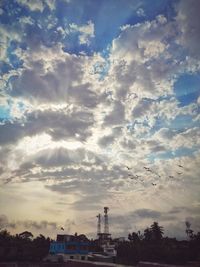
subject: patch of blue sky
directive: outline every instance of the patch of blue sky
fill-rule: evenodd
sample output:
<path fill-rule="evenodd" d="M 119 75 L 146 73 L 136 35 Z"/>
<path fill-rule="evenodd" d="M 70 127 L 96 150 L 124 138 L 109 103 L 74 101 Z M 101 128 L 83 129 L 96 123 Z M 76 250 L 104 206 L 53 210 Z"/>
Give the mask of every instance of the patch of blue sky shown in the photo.
<path fill-rule="evenodd" d="M 82 34 L 78 31 L 74 31 L 69 34 L 62 40 L 61 41 L 63 45 L 63 51 L 72 54 L 81 54 L 83 53 L 88 55 L 92 55 L 94 51 L 93 50 L 91 47 L 90 39 L 89 38 L 89 43 L 80 43 L 80 39 L 79 38 L 81 35 Z M 62 36 L 61 37 L 62 39 Z"/>
<path fill-rule="evenodd" d="M 178 115 L 177 117 L 169 121 L 167 121 L 164 119 L 160 117 L 157 117 L 154 126 L 150 129 L 149 130 L 149 135 L 153 135 L 154 134 L 158 131 L 163 128 L 167 128 L 171 130 L 174 130 L 178 132 L 181 132 L 194 127 L 198 127 L 199 125 L 198 121 L 194 121 L 193 118 L 193 116 L 189 115 Z"/>
<path fill-rule="evenodd" d="M 30 13 L 28 9 L 24 6 L 19 5 L 16 1 L 8 1 L 4 0 L 6 1 L 2 1 L 2 8 L 4 12 L 0 15 L 0 20 L 2 24 L 7 24 L 11 25 L 19 21 L 18 20 L 18 19 L 23 16 L 27 16 Z"/>
<path fill-rule="evenodd" d="M 7 49 L 7 53 L 11 53 L 16 50 L 19 45 L 19 42 L 15 40 L 11 40 Z"/>
<path fill-rule="evenodd" d="M 13 69 L 11 65 L 6 62 L 0 61 L 0 74 L 2 75 L 7 73 L 11 70 Z"/>
<path fill-rule="evenodd" d="M 147 127 L 145 128 L 149 130 L 147 131 L 146 131 L 137 135 L 138 138 L 147 138 L 151 136 L 152 134 L 152 132 L 149 126 L 148 120 L 145 120 L 141 122 L 141 121 L 136 120 L 133 122 L 131 122 L 126 125 L 127 130 L 131 133 L 131 132 L 135 133 L 133 132 L 137 133 L 137 127 Z"/>
<path fill-rule="evenodd" d="M 146 20 L 151 20 L 155 19 L 155 17 L 159 15 L 163 15 L 168 19 L 166 20 L 171 20 L 174 16 L 175 15 L 174 6 L 176 2 L 179 2 L 176 0 L 154 0 L 153 3 L 153 5 L 151 1 L 141 1 L 135 1 L 138 2 L 137 5 L 134 3 L 132 4 L 137 7 L 136 14 L 135 14 L 128 19 L 127 24 L 133 25 L 137 23 L 140 23 Z M 142 10 L 144 15 L 140 15 L 140 14 L 138 11 L 139 9 Z"/>
<path fill-rule="evenodd" d="M 162 128 L 166 128 L 167 127 L 166 124 L 167 126 L 166 120 L 164 120 L 160 117 L 156 117 L 154 118 L 155 120 L 155 124 L 151 127 L 149 127 L 148 136 L 151 136 L 152 135 L 160 129 Z M 143 125 L 147 127 L 149 126 L 148 120 L 146 120 Z"/>
<path fill-rule="evenodd" d="M 22 60 L 14 54 L 11 54 L 8 56 L 10 63 L 14 69 L 16 69 L 22 67 L 23 63 L 23 60 Z"/>
<path fill-rule="evenodd" d="M 104 80 L 104 79 L 108 73 L 110 66 L 110 62 L 107 58 L 104 62 L 96 62 L 93 67 L 93 73 L 95 74 L 99 74 L 99 79 L 100 81 Z"/>
<path fill-rule="evenodd" d="M 198 74 L 187 74 L 181 75 L 175 83 L 174 86 L 174 92 L 179 102 L 179 106 L 185 106 L 190 104 L 194 102 L 196 102 L 197 99 L 200 95 L 200 73 L 196 73 Z"/>
<path fill-rule="evenodd" d="M 173 153 L 175 157 L 179 157 L 192 156 L 194 153 L 195 152 L 199 150 L 199 145 L 198 148 L 195 144 L 195 147 L 188 148 L 186 147 L 182 147 L 174 151 Z"/>
<path fill-rule="evenodd" d="M 150 1 L 143 1 L 139 0 L 131 1 L 127 1 L 125 5 L 123 0 L 99 0 L 97 6 L 96 1 L 88 0 L 84 2 L 80 0 L 75 0 L 68 3 L 57 2 L 57 9 L 56 13 L 60 21 L 66 25 L 66 20 L 68 24 L 73 23 L 80 25 L 86 24 L 88 21 L 92 21 L 95 26 L 95 37 L 92 44 L 92 47 L 95 52 L 100 52 L 106 49 L 112 42 L 114 38 L 118 37 L 121 31 L 120 27 L 128 24 L 133 25 L 142 21 L 155 18 L 156 15 L 163 14 L 168 18 L 173 16 L 173 9 L 172 7 L 175 1 L 167 0 L 155 0 L 153 6 Z M 139 8 L 143 8 L 145 16 L 138 16 L 137 12 Z"/>
<path fill-rule="evenodd" d="M 77 54 L 77 53 L 84 52 L 87 54 L 91 54 L 94 52 L 101 52 L 107 48 L 120 33 L 120 27 L 127 24 L 135 24 L 142 21 L 140 20 L 150 19 L 150 14 L 154 16 L 164 12 L 172 13 L 172 0 L 155 0 L 153 6 L 150 1 L 143 1 L 139 0 L 131 1 L 127 1 L 125 6 L 124 0 L 99 0 L 97 5 L 97 1 L 89 0 L 81 1 L 83 0 L 76 0 L 68 2 L 59 0 L 61 1 L 56 1 L 56 9 L 52 11 L 46 6 L 42 12 L 38 11 L 31 12 L 29 8 L 25 5 L 20 5 L 13 1 L 5 1 L 4 9 L 5 11 L 2 16 L 3 23 L 10 24 L 15 24 L 20 17 L 26 16 L 30 16 L 34 22 L 33 26 L 28 24 L 25 28 L 27 42 L 33 47 L 37 43 L 41 43 L 49 47 L 58 42 L 63 42 L 64 47 L 64 51 Z M 63 40 L 61 35 L 55 31 L 56 27 L 62 26 L 64 30 L 72 23 L 74 23 L 78 26 L 86 25 L 90 21 L 94 23 L 95 31 L 95 37 L 92 41 L 90 46 L 78 43 L 78 39 L 70 36 L 65 40 Z M 136 13 L 139 8 L 144 8 L 145 16 L 140 16 Z M 51 30 L 48 26 L 53 20 L 54 23 Z M 47 17 L 50 17 L 50 21 L 48 21 Z"/>
<path fill-rule="evenodd" d="M 18 113 L 19 111 L 22 115 L 24 113 L 27 108 L 27 107 L 24 103 L 20 101 L 20 102 L 14 104 L 12 100 L 10 100 L 12 99 L 8 100 L 6 105 L 0 105 L 0 121 L 3 122 L 1 121 L 13 120 L 15 118 L 14 113 L 13 115 L 11 111 L 13 106 L 13 105 L 17 105 L 16 106 L 18 109 Z"/>
<path fill-rule="evenodd" d="M 157 102 L 160 102 L 164 100 L 169 100 L 169 101 L 173 99 L 174 97 L 174 95 L 170 94 L 166 94 L 168 95 L 162 95 L 157 98 L 156 99 Z"/>
<path fill-rule="evenodd" d="M 153 163 L 154 161 L 159 159 L 164 160 L 170 159 L 179 158 L 187 156 L 189 157 L 194 155 L 194 153 L 200 148 L 194 147 L 189 148 L 183 147 L 182 147 L 175 150 L 169 150 L 162 152 L 156 153 L 152 153 L 148 155 L 148 160 Z"/>
<path fill-rule="evenodd" d="M 157 153 L 153 152 L 155 153 L 150 153 L 147 157 L 149 162 L 154 163 L 155 160 L 161 159 L 165 160 L 167 159 L 171 159 L 175 157 L 173 151 L 169 150 L 167 151 Z"/>
<path fill-rule="evenodd" d="M 0 120 L 1 122 L 6 120 L 10 120 L 11 119 L 10 112 L 10 108 L 11 107 L 7 106 L 0 105 Z"/>
<path fill-rule="evenodd" d="M 56 15 L 61 25 L 61 26 L 65 27 L 73 22 L 79 26 L 87 24 L 89 20 L 94 23 L 95 31 L 95 37 L 92 44 L 92 47 L 95 52 L 100 52 L 107 48 L 108 45 L 112 43 L 113 39 L 119 35 L 121 26 L 126 24 L 133 13 L 130 7 L 131 2 L 127 2 L 127 5 L 124 5 L 124 1 L 120 0 L 112 0 L 108 1 L 104 0 L 99 0 L 97 6 L 97 2 L 89 0 L 85 1 L 76 0 L 69 3 L 66 3 L 59 1 L 56 4 Z"/>
<path fill-rule="evenodd" d="M 11 66 L 16 69 L 17 68 L 21 67 L 23 65 L 23 61 L 15 54 L 15 50 L 19 47 L 20 43 L 16 41 L 12 40 L 9 45 L 7 49 L 7 59 L 8 59 Z"/>
<path fill-rule="evenodd" d="M 169 126 L 168 127 L 168 128 L 176 130 L 184 130 L 198 126 L 198 122 L 193 120 L 193 117 L 190 115 L 178 115 L 175 119 L 171 121 Z"/>

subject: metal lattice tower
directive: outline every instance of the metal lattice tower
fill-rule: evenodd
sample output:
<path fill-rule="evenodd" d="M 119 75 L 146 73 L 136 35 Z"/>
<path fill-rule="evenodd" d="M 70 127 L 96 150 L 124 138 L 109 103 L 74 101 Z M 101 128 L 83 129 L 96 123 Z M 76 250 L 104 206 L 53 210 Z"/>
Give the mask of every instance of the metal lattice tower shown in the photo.
<path fill-rule="evenodd" d="M 105 234 L 109 234 L 109 230 L 108 217 L 108 212 L 109 208 L 108 207 L 104 207 L 104 232 Z"/>
<path fill-rule="evenodd" d="M 101 214 L 98 214 L 96 217 L 98 218 L 97 225 L 97 237 L 100 233 L 101 235 Z"/>

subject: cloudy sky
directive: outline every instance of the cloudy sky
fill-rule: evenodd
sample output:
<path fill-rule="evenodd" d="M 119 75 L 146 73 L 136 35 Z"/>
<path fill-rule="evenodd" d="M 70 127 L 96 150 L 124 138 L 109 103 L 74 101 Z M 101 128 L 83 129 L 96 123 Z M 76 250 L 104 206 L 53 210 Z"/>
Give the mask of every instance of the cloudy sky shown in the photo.
<path fill-rule="evenodd" d="M 115 236 L 127 236 L 128 232 L 142 230 L 156 221 L 165 228 L 165 234 L 169 236 L 185 237 L 185 220 L 190 221 L 195 231 L 200 231 L 200 112 L 200 21 L 199 16 L 200 0 L 151 0 L 16 0 L 11 1 L 1 0 L 0 5 L 0 69 L 1 73 L 0 86 L 0 228 L 6 228 L 13 234 L 27 229 L 35 234 L 42 233 L 53 237 L 64 227 L 66 233 L 84 233 L 91 237 L 96 235 L 96 215 L 103 212 L 104 205 L 109 207 L 110 232 Z"/>

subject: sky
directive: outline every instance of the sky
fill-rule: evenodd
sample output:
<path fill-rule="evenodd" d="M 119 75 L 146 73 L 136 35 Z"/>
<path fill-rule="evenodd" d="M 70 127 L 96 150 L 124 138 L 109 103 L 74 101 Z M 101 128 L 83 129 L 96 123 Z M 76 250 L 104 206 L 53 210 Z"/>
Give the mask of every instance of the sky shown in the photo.
<path fill-rule="evenodd" d="M 0 0 L 0 166 L 0 229 L 6 228 L 12 233 L 17 233 L 27 230 L 36 235 L 41 233 L 53 237 L 58 233 L 83 233 L 90 237 L 96 237 L 97 221 L 96 215 L 103 212 L 103 206 L 109 206 L 109 226 L 112 236 L 127 236 L 130 232 L 142 230 L 156 221 L 165 228 L 165 235 L 185 239 L 185 221 L 189 221 L 194 232 L 200 231 L 200 73 L 200 21 L 199 16 L 200 4 L 199 0 L 106 0 Z"/>

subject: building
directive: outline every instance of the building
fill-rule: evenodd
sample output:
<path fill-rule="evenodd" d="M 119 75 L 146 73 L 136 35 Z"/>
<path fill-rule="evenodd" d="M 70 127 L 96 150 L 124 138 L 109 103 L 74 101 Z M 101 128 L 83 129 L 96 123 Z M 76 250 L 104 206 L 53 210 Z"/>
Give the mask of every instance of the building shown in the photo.
<path fill-rule="evenodd" d="M 50 247 L 49 254 L 64 254 L 66 259 L 86 260 L 88 259 L 89 247 L 89 241 L 85 235 L 57 235 L 57 237 L 56 241 L 51 242 Z"/>

